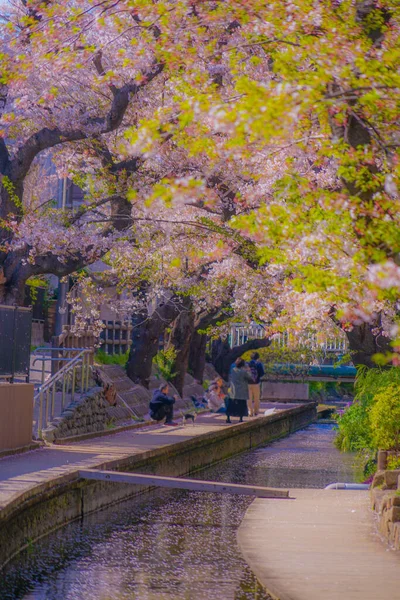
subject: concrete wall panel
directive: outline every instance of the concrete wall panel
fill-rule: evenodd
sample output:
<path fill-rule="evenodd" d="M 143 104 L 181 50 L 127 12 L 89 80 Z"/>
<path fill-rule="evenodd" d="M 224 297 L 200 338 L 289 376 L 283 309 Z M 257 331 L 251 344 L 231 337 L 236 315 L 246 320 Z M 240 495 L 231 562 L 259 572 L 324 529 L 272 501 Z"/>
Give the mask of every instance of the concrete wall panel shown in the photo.
<path fill-rule="evenodd" d="M 33 406 L 33 400 L 34 388 L 33 384 L 16 384 L 2 383 L 0 386 L 0 451 L 18 448 L 31 444 L 32 440 Z"/>
<path fill-rule="evenodd" d="M 262 400 L 288 400 L 307 401 L 309 398 L 309 383 L 295 383 L 287 382 L 289 383 L 277 382 L 263 381 L 262 384 L 261 396 Z"/>

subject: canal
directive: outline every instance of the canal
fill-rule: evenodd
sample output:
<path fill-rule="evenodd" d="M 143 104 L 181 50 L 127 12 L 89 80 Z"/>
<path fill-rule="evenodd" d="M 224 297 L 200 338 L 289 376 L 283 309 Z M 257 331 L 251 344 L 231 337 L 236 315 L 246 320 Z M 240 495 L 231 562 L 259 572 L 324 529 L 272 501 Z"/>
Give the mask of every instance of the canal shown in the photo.
<path fill-rule="evenodd" d="M 8 565 L 1 575 L 0 600 L 256 600 L 268 600 L 269 596 L 263 590 L 241 556 L 237 546 L 236 533 L 251 499 L 246 497 L 177 491 L 159 491 L 122 503 L 64 527 L 31 546 Z M 292 488 L 319 488 L 336 481 L 354 481 L 353 456 L 339 453 L 332 444 L 335 433 L 332 426 L 315 424 L 286 438 L 228 460 L 192 475 L 202 479 Z"/>

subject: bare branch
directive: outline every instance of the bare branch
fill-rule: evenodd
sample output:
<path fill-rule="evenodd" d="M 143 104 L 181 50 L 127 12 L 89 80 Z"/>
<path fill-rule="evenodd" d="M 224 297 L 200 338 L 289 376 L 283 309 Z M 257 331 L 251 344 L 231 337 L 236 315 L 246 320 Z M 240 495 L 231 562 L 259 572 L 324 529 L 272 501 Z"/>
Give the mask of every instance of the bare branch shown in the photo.
<path fill-rule="evenodd" d="M 99 50 L 93 59 L 93 63 L 95 67 L 98 74 L 98 75 L 103 76 L 105 75 L 105 71 L 102 62 L 102 52 L 103 51 Z M 109 87 L 112 92 L 114 96 L 118 93 L 118 91 L 117 87 L 113 84 L 109 84 Z"/>
<path fill-rule="evenodd" d="M 27 174 L 34 159 L 40 152 L 44 150 L 66 142 L 78 141 L 93 136 L 95 132 L 91 133 L 84 130 L 91 127 L 96 128 L 96 135 L 105 134 L 115 130 L 121 123 L 130 101 L 131 97 L 137 95 L 139 91 L 154 79 L 157 75 L 161 73 L 164 67 L 163 63 L 155 63 L 151 69 L 145 73 L 141 82 L 131 82 L 118 89 L 114 95 L 113 101 L 108 114 L 104 117 L 94 118 L 90 118 L 80 128 L 63 130 L 57 127 L 53 129 L 48 128 L 44 128 L 30 137 L 17 152 L 11 166 L 12 178 L 13 181 L 21 181 Z"/>
<path fill-rule="evenodd" d="M 114 197 L 110 195 L 110 197 L 103 198 L 90 204 L 84 204 L 76 211 L 72 215 L 69 220 L 70 224 L 75 224 L 81 217 L 85 215 L 90 211 L 94 210 L 99 207 L 107 203 L 112 201 Z"/>

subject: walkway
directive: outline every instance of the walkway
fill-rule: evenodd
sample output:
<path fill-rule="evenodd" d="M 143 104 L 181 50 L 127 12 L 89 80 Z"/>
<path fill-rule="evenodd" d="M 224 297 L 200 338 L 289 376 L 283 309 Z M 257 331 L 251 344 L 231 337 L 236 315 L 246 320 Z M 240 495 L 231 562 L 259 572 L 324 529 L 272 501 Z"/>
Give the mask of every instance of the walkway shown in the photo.
<path fill-rule="evenodd" d="M 372 512 L 369 506 L 369 493 L 362 491 L 347 491 L 291 489 L 291 494 L 296 500 L 284 503 L 271 500 L 256 499 L 249 508 L 238 532 L 238 539 L 241 550 L 250 567 L 272 595 L 280 600 L 400 600 L 400 553 L 392 551 L 381 541 L 375 532 Z"/>
<path fill-rule="evenodd" d="M 197 417 L 194 428 L 192 424 L 172 428 L 155 425 L 131 430 L 66 445 L 54 445 L 18 455 L 0 459 L 0 511 L 17 498 L 28 494 L 38 485 L 75 473 L 80 469 L 98 467 L 112 461 L 120 460 L 136 454 L 187 440 L 215 431 L 219 431 L 227 428 L 224 415 L 205 414 Z M 293 405 L 275 404 L 262 404 L 263 409 L 274 407 L 280 411 L 293 408 Z M 231 427 L 237 425 L 237 419 L 233 417 L 233 423 Z M 255 421 L 256 417 L 245 421 Z"/>

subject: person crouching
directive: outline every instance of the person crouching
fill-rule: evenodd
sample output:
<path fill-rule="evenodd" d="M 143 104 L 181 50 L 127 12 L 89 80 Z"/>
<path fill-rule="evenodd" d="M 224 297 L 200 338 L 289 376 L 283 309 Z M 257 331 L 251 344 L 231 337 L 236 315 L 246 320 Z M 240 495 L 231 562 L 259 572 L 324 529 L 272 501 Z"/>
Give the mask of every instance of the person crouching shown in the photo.
<path fill-rule="evenodd" d="M 154 390 L 152 398 L 149 405 L 150 411 L 150 417 L 154 420 L 158 422 L 162 421 L 165 417 L 165 425 L 174 426 L 179 425 L 173 421 L 173 405 L 175 402 L 177 397 L 168 396 L 169 387 L 166 383 L 161 385 L 158 389 Z"/>

